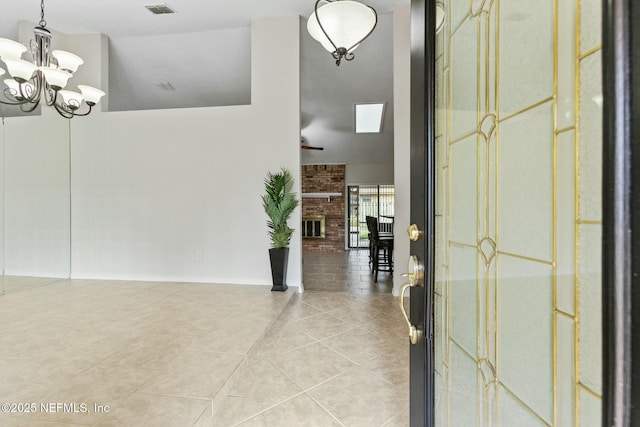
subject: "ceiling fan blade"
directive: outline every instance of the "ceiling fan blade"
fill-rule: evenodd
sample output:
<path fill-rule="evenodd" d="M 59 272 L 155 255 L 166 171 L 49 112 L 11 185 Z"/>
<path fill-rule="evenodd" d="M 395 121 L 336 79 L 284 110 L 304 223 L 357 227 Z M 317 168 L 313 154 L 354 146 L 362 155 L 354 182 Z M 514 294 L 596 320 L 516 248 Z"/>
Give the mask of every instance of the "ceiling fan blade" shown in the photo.
<path fill-rule="evenodd" d="M 308 150 L 324 150 L 324 147 L 319 147 L 303 145 L 302 144 L 301 149 Z"/>

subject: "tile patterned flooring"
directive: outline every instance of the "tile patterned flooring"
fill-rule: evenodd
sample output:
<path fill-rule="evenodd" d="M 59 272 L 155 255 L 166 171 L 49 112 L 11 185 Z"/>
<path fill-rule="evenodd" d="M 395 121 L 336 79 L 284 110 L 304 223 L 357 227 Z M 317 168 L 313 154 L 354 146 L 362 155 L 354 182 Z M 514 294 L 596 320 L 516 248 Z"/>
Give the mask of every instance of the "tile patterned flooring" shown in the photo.
<path fill-rule="evenodd" d="M 0 413 L 0 425 L 21 427 L 84 426 L 275 426 L 408 426 L 408 347 L 402 319 L 393 297 L 384 292 L 385 282 L 367 290 L 361 280 L 340 284 L 344 288 L 331 292 L 318 291 L 273 293 L 266 287 L 225 285 L 70 280 L 7 277 L 4 281 L 5 295 L 0 298 L 0 403 L 37 403 L 35 413 Z M 368 274 L 351 274 L 354 265 L 337 268 L 334 262 L 326 262 L 327 269 L 336 271 L 335 282 Z M 94 404 L 109 406 L 109 412 L 96 411 Z"/>
<path fill-rule="evenodd" d="M 356 249 L 343 252 L 332 253 L 313 251 L 303 251 L 303 282 L 306 291 L 345 291 L 362 294 L 379 293 L 391 293 L 393 286 L 393 274 L 386 272 L 379 272 L 377 284 L 373 278 L 368 260 L 368 249 Z"/>

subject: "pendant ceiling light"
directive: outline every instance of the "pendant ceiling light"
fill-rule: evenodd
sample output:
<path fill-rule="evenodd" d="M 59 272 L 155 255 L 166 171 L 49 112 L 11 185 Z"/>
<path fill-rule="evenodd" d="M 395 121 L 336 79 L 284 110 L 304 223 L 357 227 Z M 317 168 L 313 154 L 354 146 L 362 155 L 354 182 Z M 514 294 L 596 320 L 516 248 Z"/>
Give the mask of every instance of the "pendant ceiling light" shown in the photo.
<path fill-rule="evenodd" d="M 348 0 L 316 0 L 314 11 L 308 20 L 307 27 L 309 34 L 316 40 L 321 43 L 324 48 L 329 51 L 336 61 L 338 67 L 343 59 L 350 61 L 355 57 L 353 51 L 372 33 L 377 23 L 377 15 L 374 9 L 359 2 Z"/>
<path fill-rule="evenodd" d="M 31 41 L 29 49 L 22 44 L 8 39 L 0 38 L 0 59 L 7 69 L 0 68 L 0 75 L 7 73 L 13 78 L 3 80 L 7 87 L 3 91 L 4 99 L 0 99 L 0 103 L 19 106 L 22 112 L 33 112 L 43 98 L 47 106 L 53 106 L 59 114 L 66 118 L 70 119 L 75 116 L 87 116 L 105 93 L 94 87 L 78 85 L 79 92 L 63 90 L 69 80 L 84 61 L 79 57 L 69 52 L 58 50 L 50 50 L 52 35 L 46 28 L 46 22 L 44 18 L 44 0 L 41 0 L 41 19 L 38 26 L 33 29 L 35 40 Z M 30 50 L 31 57 L 30 61 L 24 60 L 21 55 Z M 87 108 L 81 108 L 84 100 Z"/>

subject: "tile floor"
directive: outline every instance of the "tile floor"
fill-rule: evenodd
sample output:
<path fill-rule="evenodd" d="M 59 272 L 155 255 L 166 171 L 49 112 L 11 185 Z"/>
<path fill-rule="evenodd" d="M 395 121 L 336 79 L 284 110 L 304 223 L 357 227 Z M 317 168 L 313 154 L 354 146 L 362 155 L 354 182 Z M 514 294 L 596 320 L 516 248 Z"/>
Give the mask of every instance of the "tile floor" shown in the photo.
<path fill-rule="evenodd" d="M 0 298 L 0 403 L 36 403 L 33 413 L 0 413 L 0 426 L 199 426 L 408 426 L 408 345 L 405 335 L 405 326 L 391 292 L 391 281 L 380 276 L 379 283 L 366 286 L 367 260 L 360 252 L 339 257 L 317 255 L 305 258 L 305 266 L 320 278 L 323 264 L 335 281 L 308 281 L 306 293 L 272 293 L 266 287 L 224 285 L 12 278 L 4 278 L 5 295 Z M 107 413 L 94 405 L 109 406 Z"/>
<path fill-rule="evenodd" d="M 347 291 L 357 293 L 391 293 L 393 286 L 392 274 L 387 272 L 379 272 L 377 284 L 375 283 L 370 269 L 368 253 L 368 249 L 356 249 L 348 251 L 332 253 L 313 251 L 303 251 L 303 282 L 306 290 L 335 291 Z"/>
<path fill-rule="evenodd" d="M 305 292 L 294 296 L 282 314 L 248 355 L 246 364 L 239 370 L 235 381 L 214 404 L 211 426 L 364 426 L 408 426 L 409 350 L 404 321 L 397 306 L 396 298 L 392 296 L 392 275 L 381 272 L 375 284 L 369 268 L 367 250 L 353 250 L 343 253 L 303 252 L 303 278 Z"/>

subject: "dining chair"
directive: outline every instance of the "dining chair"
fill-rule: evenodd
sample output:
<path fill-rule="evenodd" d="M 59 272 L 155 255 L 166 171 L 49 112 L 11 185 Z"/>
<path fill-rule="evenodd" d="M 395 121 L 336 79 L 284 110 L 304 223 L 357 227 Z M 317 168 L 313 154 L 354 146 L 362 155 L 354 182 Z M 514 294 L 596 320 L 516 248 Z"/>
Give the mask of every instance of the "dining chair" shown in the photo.
<path fill-rule="evenodd" d="M 379 271 L 393 273 L 393 235 L 389 233 L 379 233 L 379 226 L 377 218 L 368 215 L 366 218 L 369 235 L 369 252 L 370 262 L 372 265 L 372 272 L 374 275 L 374 283 L 377 283 L 378 275 Z"/>

